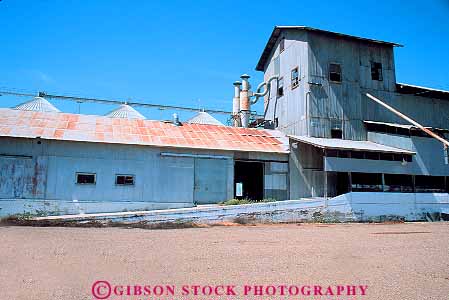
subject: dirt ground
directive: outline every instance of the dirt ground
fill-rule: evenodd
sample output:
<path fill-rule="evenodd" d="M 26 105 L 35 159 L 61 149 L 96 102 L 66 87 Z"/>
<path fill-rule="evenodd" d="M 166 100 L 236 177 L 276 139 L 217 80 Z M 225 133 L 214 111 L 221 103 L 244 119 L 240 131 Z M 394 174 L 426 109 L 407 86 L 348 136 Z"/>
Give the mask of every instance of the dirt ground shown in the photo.
<path fill-rule="evenodd" d="M 163 230 L 128 229 L 122 228 L 50 228 L 5 226 L 0 227 L 0 299 L 93 299 L 91 288 L 96 280 L 106 280 L 112 285 L 196 285 L 281 285 L 368 285 L 367 296 L 356 299 L 449 299 L 449 223 L 408 223 L 401 224 L 303 224 L 217 227 Z M 337 299 L 337 297 L 305 297 L 289 299 Z M 129 297 L 122 299 L 148 299 L 149 297 Z M 234 296 L 227 299 L 240 299 L 249 297 Z M 280 297 L 262 297 L 266 299 L 280 299 Z M 195 299 L 216 298 L 199 296 Z M 182 299 L 194 299 L 189 295 Z"/>

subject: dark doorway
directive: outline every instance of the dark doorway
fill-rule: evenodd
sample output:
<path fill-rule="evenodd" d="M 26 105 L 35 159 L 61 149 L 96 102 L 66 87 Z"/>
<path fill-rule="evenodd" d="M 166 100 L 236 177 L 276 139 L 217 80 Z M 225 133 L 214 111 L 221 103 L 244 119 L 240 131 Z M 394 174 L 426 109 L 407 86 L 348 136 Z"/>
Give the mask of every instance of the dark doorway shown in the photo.
<path fill-rule="evenodd" d="M 337 195 L 348 193 L 350 190 L 349 174 L 347 173 L 338 172 L 337 175 L 337 184 L 336 189 Z"/>
<path fill-rule="evenodd" d="M 234 194 L 235 198 L 240 199 L 263 200 L 263 163 L 259 162 L 254 162 L 236 161 L 234 169 Z"/>

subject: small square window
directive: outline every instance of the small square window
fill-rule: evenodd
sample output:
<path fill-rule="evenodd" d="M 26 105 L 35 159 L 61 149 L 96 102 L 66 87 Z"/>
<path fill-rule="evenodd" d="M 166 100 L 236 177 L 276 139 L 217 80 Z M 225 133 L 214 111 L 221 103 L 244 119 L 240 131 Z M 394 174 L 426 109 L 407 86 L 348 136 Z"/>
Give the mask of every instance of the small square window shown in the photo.
<path fill-rule="evenodd" d="M 339 84 L 342 80 L 341 70 L 341 66 L 340 64 L 332 63 L 329 66 L 329 80 L 333 82 L 339 82 Z"/>
<path fill-rule="evenodd" d="M 341 129 L 337 128 L 333 128 L 332 130 L 331 128 L 331 138 L 338 139 L 342 139 L 343 137 L 343 131 Z"/>
<path fill-rule="evenodd" d="M 283 37 L 280 41 L 279 45 L 280 49 L 280 53 L 284 51 L 285 49 L 285 40 Z"/>
<path fill-rule="evenodd" d="M 76 173 L 76 183 L 79 184 L 96 184 L 96 174 L 94 173 Z"/>
<path fill-rule="evenodd" d="M 134 185 L 134 176 L 132 175 L 116 175 L 116 185 Z"/>
<path fill-rule="evenodd" d="M 382 69 L 382 64 L 377 62 L 371 62 L 371 74 L 372 80 L 382 81 L 383 80 Z"/>
<path fill-rule="evenodd" d="M 292 89 L 296 88 L 299 84 L 299 71 L 298 66 L 291 71 L 291 85 Z"/>
<path fill-rule="evenodd" d="M 281 78 L 278 80 L 277 95 L 278 98 L 283 96 L 284 95 L 283 84 L 284 86 L 283 82 L 283 78 Z"/>

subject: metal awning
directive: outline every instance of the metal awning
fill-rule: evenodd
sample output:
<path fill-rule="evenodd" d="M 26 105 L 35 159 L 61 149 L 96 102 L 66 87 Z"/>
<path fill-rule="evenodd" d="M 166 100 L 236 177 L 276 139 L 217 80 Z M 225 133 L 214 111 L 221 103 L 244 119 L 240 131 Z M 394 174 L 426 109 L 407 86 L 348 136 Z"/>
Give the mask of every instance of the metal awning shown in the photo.
<path fill-rule="evenodd" d="M 372 121 L 364 120 L 363 122 L 366 124 L 380 125 L 392 127 L 399 128 L 407 129 L 409 130 L 413 128 L 416 128 L 416 126 L 412 125 L 399 124 L 395 123 L 381 122 L 376 121 Z"/>
<path fill-rule="evenodd" d="M 404 129 L 411 130 L 419 130 L 417 126 L 411 125 L 402 124 L 394 123 L 383 122 L 375 121 L 363 120 L 364 124 L 373 125 L 378 125 L 391 127 Z M 441 128 L 437 128 L 426 126 L 423 127 L 433 131 L 444 132 L 449 132 L 449 129 Z"/>
<path fill-rule="evenodd" d="M 289 135 L 288 137 L 293 140 L 314 146 L 320 148 L 325 149 L 348 150 L 360 151 L 381 152 L 386 153 L 409 154 L 415 154 L 415 152 L 403 149 L 388 146 L 376 143 L 369 141 L 359 141 L 338 139 L 326 138 L 317 138 L 313 137 L 299 136 Z"/>

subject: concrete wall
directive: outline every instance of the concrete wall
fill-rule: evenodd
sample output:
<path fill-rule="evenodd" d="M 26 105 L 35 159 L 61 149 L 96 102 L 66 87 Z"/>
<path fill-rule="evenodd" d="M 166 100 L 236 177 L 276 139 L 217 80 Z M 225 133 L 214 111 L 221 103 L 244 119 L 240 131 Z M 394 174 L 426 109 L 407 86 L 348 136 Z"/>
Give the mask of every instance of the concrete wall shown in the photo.
<path fill-rule="evenodd" d="M 334 204 L 339 206 L 338 210 L 343 212 L 343 207 L 350 208 L 355 219 L 365 221 L 371 220 L 378 221 L 401 218 L 409 221 L 420 220 L 426 220 L 426 214 L 441 213 L 449 214 L 449 195 L 446 193 L 400 193 L 353 192 L 344 194 L 331 199 L 329 203 Z"/>
<path fill-rule="evenodd" d="M 254 156 L 261 160 L 273 161 L 277 157 L 279 161 L 287 161 L 287 155 L 266 154 L 245 154 L 226 151 L 216 151 L 158 148 L 141 146 L 59 141 L 13 138 L 0 138 L 0 215 L 19 213 L 30 210 L 50 211 L 54 213 L 106 212 L 126 210 L 189 207 L 195 203 L 206 203 L 223 201 L 233 198 L 234 156 Z M 96 173 L 96 185 L 76 184 L 76 172 Z M 115 185 L 115 174 L 129 174 L 135 176 L 135 185 L 130 186 Z M 271 184 L 270 189 L 280 189 L 279 182 L 275 185 Z"/>
<path fill-rule="evenodd" d="M 313 199 L 290 200 L 278 202 L 251 204 L 230 206 L 212 206 L 155 211 L 96 214 L 89 215 L 57 216 L 35 218 L 30 222 L 54 222 L 59 225 L 63 222 L 84 222 L 88 221 L 107 222 L 126 224 L 138 224 L 142 226 L 175 222 L 179 224 L 183 222 L 203 223 L 232 222 L 244 223 L 259 222 L 277 223 L 288 222 L 333 222 L 405 220 L 409 221 L 426 220 L 429 216 L 438 218 L 442 213 L 449 214 L 449 194 L 414 194 L 378 193 L 356 193 L 352 192 L 330 199 L 319 198 Z"/>

